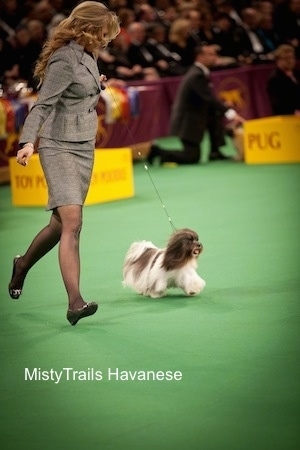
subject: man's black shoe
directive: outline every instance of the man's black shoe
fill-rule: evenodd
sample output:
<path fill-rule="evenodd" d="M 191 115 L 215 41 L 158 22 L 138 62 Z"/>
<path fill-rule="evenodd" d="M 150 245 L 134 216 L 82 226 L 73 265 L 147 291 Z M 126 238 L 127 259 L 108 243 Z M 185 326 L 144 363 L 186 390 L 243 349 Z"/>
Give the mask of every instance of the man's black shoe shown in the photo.
<path fill-rule="evenodd" d="M 226 156 L 220 152 L 218 151 L 219 152 L 214 152 L 210 153 L 209 157 L 209 161 L 213 161 L 226 160 L 231 161 L 232 159 L 232 157 Z"/>
<path fill-rule="evenodd" d="M 155 158 L 159 156 L 160 156 L 160 149 L 157 145 L 153 144 L 150 148 L 150 152 L 149 153 L 147 156 L 147 162 L 150 164 L 148 165 L 152 165 Z"/>

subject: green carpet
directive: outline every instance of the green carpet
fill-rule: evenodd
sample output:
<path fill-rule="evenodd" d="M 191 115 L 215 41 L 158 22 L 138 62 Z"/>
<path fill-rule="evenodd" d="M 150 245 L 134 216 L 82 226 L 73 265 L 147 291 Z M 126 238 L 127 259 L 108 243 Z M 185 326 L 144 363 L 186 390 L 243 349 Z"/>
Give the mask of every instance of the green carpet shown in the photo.
<path fill-rule="evenodd" d="M 180 150 L 183 148 L 180 139 L 174 136 L 167 136 L 167 137 L 156 139 L 155 143 L 159 144 L 160 147 L 167 150 L 169 149 L 176 150 Z M 208 133 L 205 133 L 201 145 L 201 149 L 200 162 L 207 163 L 209 154 L 210 147 L 209 142 L 210 144 Z M 233 140 L 229 136 L 225 136 L 225 145 L 221 148 L 223 153 L 229 156 L 234 156 L 238 154 L 234 146 Z"/>
<path fill-rule="evenodd" d="M 85 208 L 81 244 L 82 266 L 82 291 L 87 299 L 101 302 L 97 314 L 72 327 L 66 322 L 66 298 L 58 267 L 56 249 L 49 254 L 34 267 L 28 276 L 20 301 L 10 301 L 7 290 L 13 256 L 24 251 L 33 236 L 50 217 L 42 208 L 12 208 L 9 186 L 0 187 L 1 296 L 2 304 L 0 319 L 1 349 L 1 401 L 0 422 L 2 447 L 6 450 L 83 450 L 296 450 L 300 449 L 299 428 L 299 268 L 300 242 L 299 238 L 300 210 L 299 194 L 300 165 L 249 166 L 240 163 L 217 162 L 190 167 L 164 168 L 154 166 L 150 172 L 175 227 L 189 227 L 197 230 L 205 249 L 199 260 L 199 274 L 208 282 L 205 290 L 198 297 L 188 298 L 175 289 L 165 298 L 154 300 L 142 297 L 121 286 L 122 262 L 127 249 L 133 240 L 146 239 L 163 246 L 172 230 L 167 217 L 142 163 L 134 164 L 135 198 Z M 149 381 L 107 379 L 109 368 L 113 371 L 181 371 L 183 380 Z M 62 380 L 25 381 L 25 368 L 30 372 L 63 371 Z M 102 380 L 88 380 L 94 370 Z"/>

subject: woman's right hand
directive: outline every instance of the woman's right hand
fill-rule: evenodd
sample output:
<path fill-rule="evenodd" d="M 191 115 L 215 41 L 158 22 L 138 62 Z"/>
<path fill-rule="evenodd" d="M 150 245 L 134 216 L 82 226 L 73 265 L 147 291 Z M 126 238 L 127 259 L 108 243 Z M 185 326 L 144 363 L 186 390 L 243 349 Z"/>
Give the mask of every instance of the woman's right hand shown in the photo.
<path fill-rule="evenodd" d="M 27 143 L 17 152 L 17 156 L 16 159 L 19 164 L 25 166 L 27 166 L 28 163 L 30 158 L 34 152 L 34 147 L 32 143 Z"/>

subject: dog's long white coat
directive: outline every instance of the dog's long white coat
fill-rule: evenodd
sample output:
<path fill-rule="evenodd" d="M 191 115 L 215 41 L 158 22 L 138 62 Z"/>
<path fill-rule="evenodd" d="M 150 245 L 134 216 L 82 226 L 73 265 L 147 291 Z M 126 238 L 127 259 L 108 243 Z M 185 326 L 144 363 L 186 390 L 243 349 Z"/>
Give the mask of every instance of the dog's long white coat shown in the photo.
<path fill-rule="evenodd" d="M 142 241 L 138 242 L 134 242 L 130 247 L 125 257 L 123 269 L 123 285 L 131 288 L 138 293 L 155 298 L 164 297 L 168 288 L 173 287 L 181 288 L 188 295 L 194 295 L 199 293 L 204 289 L 206 282 L 196 273 L 197 265 L 197 257 L 191 258 L 184 267 L 170 271 L 166 271 L 162 266 L 165 249 L 161 249 L 157 247 L 150 241 Z M 141 258 L 144 259 L 143 268 L 140 272 L 138 268 L 141 264 Z M 149 254 L 145 258 L 145 252 L 147 249 Z"/>

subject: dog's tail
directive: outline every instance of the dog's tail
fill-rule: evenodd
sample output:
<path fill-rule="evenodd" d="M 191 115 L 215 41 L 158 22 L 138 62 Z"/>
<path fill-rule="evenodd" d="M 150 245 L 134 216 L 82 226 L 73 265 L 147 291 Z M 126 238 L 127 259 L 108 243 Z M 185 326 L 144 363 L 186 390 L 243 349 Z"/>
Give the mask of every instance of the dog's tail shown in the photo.
<path fill-rule="evenodd" d="M 146 250 L 151 249 L 152 249 L 156 250 L 157 248 L 152 242 L 143 240 L 145 241 L 140 241 L 132 243 L 128 250 L 125 258 L 125 262 L 130 263 L 134 262 L 138 259 L 144 254 Z"/>
<path fill-rule="evenodd" d="M 144 293 L 144 279 L 142 274 L 149 264 L 149 262 L 153 257 L 157 251 L 157 247 L 153 243 L 149 241 L 138 241 L 140 242 L 135 242 L 131 245 L 126 254 L 123 266 L 123 287 L 127 286 L 132 288 L 139 293 Z"/>

